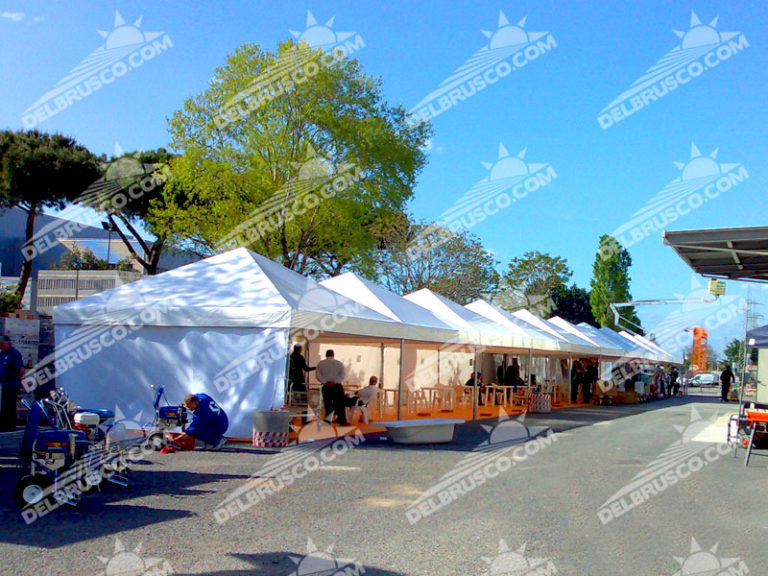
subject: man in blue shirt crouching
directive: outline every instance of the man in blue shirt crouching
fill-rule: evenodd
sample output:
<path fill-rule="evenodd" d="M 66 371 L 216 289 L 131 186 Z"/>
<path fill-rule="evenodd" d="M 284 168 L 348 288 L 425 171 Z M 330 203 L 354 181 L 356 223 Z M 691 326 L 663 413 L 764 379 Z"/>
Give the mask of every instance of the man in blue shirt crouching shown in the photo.
<path fill-rule="evenodd" d="M 198 394 L 188 394 L 184 400 L 184 406 L 193 413 L 192 421 L 185 432 L 176 439 L 180 440 L 188 436 L 203 443 L 203 449 L 214 450 L 219 450 L 226 442 L 224 435 L 229 425 L 227 414 L 211 397 L 203 393 Z"/>

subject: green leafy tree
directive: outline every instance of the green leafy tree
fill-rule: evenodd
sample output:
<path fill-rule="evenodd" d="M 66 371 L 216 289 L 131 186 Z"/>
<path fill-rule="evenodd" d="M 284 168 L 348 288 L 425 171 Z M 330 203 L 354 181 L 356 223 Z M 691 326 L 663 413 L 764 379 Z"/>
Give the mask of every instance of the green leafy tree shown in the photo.
<path fill-rule="evenodd" d="M 739 339 L 733 339 L 726 347 L 723 354 L 725 364 L 730 365 L 735 370 L 741 371 L 741 367 L 743 367 L 745 350 L 744 347 L 744 341 Z"/>
<path fill-rule="evenodd" d="M 64 208 L 65 204 L 75 200 L 100 176 L 98 158 L 70 137 L 58 134 L 50 134 L 33 131 L 0 131 L 0 208 L 17 207 L 27 212 L 25 231 L 25 247 L 31 247 L 23 263 L 17 291 L 20 303 L 31 275 L 34 254 L 33 246 L 35 218 L 45 208 Z"/>
<path fill-rule="evenodd" d="M 484 249 L 479 239 L 466 231 L 455 233 L 439 226 L 401 222 L 399 226 L 392 227 L 377 264 L 374 278 L 396 293 L 406 294 L 426 287 L 462 305 L 478 299 L 490 297 L 498 290 L 499 276 L 495 268 L 497 264 L 492 255 Z"/>
<path fill-rule="evenodd" d="M 379 224 L 402 212 L 426 159 L 423 149 L 432 129 L 427 123 L 411 124 L 403 107 L 391 107 L 384 101 L 380 81 L 364 74 L 357 61 L 341 57 L 330 59 L 326 52 L 289 41 L 281 44 L 275 54 L 253 45 L 242 46 L 229 56 L 205 91 L 187 100 L 170 120 L 171 146 L 182 154 L 171 162 L 172 177 L 164 192 L 164 206 L 152 205 L 151 220 L 156 234 L 164 234 L 199 254 L 206 255 L 239 245 L 253 249 L 301 273 L 322 277 L 348 269 L 371 269 L 380 243 Z M 274 79 L 274 70 L 285 65 L 283 79 L 309 68 L 312 61 L 314 74 L 307 81 L 287 84 L 267 98 L 260 91 Z"/>
<path fill-rule="evenodd" d="M 516 257 L 509 263 L 507 272 L 504 276 L 503 289 L 508 293 L 495 301 L 504 308 L 511 309 L 523 307 L 547 316 L 553 308 L 553 296 L 556 290 L 565 288 L 567 283 L 573 274 L 567 263 L 566 259 L 537 251 L 529 251 L 524 254 L 522 258 Z"/>
<path fill-rule="evenodd" d="M 9 312 L 13 312 L 19 308 L 21 300 L 19 293 L 17 292 L 16 285 L 10 286 L 0 286 L 0 312 L 4 313 Z"/>
<path fill-rule="evenodd" d="M 631 257 L 628 251 L 620 245 L 616 239 L 608 235 L 603 235 L 600 239 L 599 247 L 593 267 L 593 275 L 591 282 L 590 304 L 595 318 L 601 326 L 616 329 L 628 328 L 633 331 L 642 333 L 641 323 L 633 307 L 621 308 L 619 312 L 625 321 L 624 325 L 616 324 L 610 304 L 631 301 L 629 269 L 632 263 Z"/>
<path fill-rule="evenodd" d="M 555 287 L 552 293 L 552 300 L 553 304 L 552 315 L 557 315 L 572 323 L 577 324 L 585 322 L 593 326 L 598 325 L 591 308 L 589 292 L 585 289 L 579 287 L 574 283 L 570 287 L 560 286 Z"/>
<path fill-rule="evenodd" d="M 63 270 L 108 270 L 110 267 L 107 261 L 99 258 L 90 250 L 82 248 L 75 242 L 71 249 L 62 255 L 54 269 Z"/>

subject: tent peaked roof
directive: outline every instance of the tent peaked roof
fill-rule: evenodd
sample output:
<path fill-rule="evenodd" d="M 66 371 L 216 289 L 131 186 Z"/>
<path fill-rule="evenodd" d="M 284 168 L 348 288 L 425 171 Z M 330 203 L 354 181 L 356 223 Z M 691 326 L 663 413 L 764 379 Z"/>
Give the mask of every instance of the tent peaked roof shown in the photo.
<path fill-rule="evenodd" d="M 404 296 L 404 298 L 421 306 L 434 313 L 444 321 L 456 327 L 463 332 L 463 336 L 469 339 L 469 343 L 491 346 L 513 348 L 530 348 L 530 339 L 512 331 L 470 310 L 463 306 L 425 288 Z"/>
<path fill-rule="evenodd" d="M 358 302 L 379 313 L 395 321 L 404 323 L 411 328 L 410 339 L 441 342 L 448 342 L 457 341 L 459 333 L 455 328 L 444 322 L 430 311 L 407 299 L 351 272 L 348 272 L 323 281 L 320 284 L 348 298 Z"/>
<path fill-rule="evenodd" d="M 493 304 L 481 299 L 466 305 L 466 308 L 486 318 L 503 326 L 521 330 L 532 339 L 532 347 L 538 350 L 557 350 L 561 349 L 561 340 L 525 321 L 504 310 Z"/>
<path fill-rule="evenodd" d="M 54 322 L 58 324 L 103 323 L 176 326 L 307 327 L 321 318 L 331 316 L 348 320 L 340 331 L 356 334 L 373 334 L 376 327 L 385 333 L 381 336 L 391 336 L 398 323 L 383 315 L 341 295 L 265 257 L 243 248 L 238 248 L 158 275 L 149 277 L 57 307 L 54 311 Z"/>
<path fill-rule="evenodd" d="M 549 325 L 546 321 L 527 310 L 523 309 L 511 313 L 512 315 L 521 319 L 535 326 L 540 330 L 549 334 L 552 336 L 561 340 L 565 340 L 567 339 L 553 327 Z"/>
<path fill-rule="evenodd" d="M 597 347 L 601 347 L 600 343 L 596 340 L 590 337 L 584 332 L 580 330 L 574 325 L 568 321 L 558 316 L 553 316 L 547 321 L 550 323 L 569 333 L 578 337 L 593 346 Z"/>

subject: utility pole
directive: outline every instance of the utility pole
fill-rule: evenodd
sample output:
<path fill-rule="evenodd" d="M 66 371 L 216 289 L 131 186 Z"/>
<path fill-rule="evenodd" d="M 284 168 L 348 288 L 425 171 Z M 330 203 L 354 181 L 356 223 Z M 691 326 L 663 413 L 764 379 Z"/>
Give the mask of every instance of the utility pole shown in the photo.
<path fill-rule="evenodd" d="M 741 383 L 739 396 L 740 404 L 740 409 L 743 402 L 743 395 L 746 387 L 747 377 L 747 368 L 749 357 L 749 348 L 747 344 L 747 334 L 756 324 L 757 320 L 761 319 L 763 315 L 752 311 L 754 307 L 760 305 L 751 298 L 752 285 L 748 286 L 747 298 L 745 303 L 744 328 L 744 334 L 743 345 L 744 349 L 742 357 Z"/>

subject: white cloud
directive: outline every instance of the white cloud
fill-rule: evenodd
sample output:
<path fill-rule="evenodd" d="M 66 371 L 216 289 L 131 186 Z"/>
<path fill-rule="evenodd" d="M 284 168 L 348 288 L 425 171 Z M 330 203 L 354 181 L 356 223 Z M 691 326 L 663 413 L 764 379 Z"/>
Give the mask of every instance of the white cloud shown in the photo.
<path fill-rule="evenodd" d="M 20 12 L 0 12 L 0 18 L 6 19 L 15 22 L 20 22 L 24 17 L 24 13 Z"/>
<path fill-rule="evenodd" d="M 434 153 L 441 153 L 445 150 L 445 146 L 435 146 L 432 136 L 425 143 L 421 150 L 429 154 Z"/>
<path fill-rule="evenodd" d="M 32 19 L 33 23 L 40 23 L 45 21 L 45 19 L 46 18 L 37 16 Z"/>

